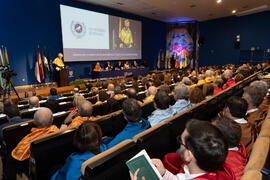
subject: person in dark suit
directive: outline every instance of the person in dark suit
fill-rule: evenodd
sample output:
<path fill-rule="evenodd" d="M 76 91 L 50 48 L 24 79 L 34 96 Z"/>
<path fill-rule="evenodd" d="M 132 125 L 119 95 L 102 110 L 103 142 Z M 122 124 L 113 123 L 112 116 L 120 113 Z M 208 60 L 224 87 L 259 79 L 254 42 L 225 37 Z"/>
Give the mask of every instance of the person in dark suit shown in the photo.
<path fill-rule="evenodd" d="M 132 64 L 131 65 L 132 68 L 139 68 L 139 64 L 138 66 L 137 61 L 134 60 Z"/>
<path fill-rule="evenodd" d="M 118 60 L 118 63 L 114 65 L 114 69 L 117 70 L 122 70 L 123 69 L 123 65 L 120 60 L 119 62 Z"/>
<path fill-rule="evenodd" d="M 113 68 L 109 61 L 108 60 L 104 66 L 104 70 L 112 70 Z"/>

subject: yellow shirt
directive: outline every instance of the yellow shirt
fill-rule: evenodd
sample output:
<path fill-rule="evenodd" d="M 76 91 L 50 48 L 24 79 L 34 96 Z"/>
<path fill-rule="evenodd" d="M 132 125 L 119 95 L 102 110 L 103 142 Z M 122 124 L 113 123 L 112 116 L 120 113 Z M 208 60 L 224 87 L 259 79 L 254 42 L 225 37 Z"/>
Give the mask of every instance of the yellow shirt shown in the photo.
<path fill-rule="evenodd" d="M 59 67 L 56 67 L 56 70 L 60 70 L 59 66 L 60 67 L 64 67 L 64 64 L 62 60 L 57 57 L 58 58 L 55 58 L 54 62 L 53 60 L 53 64 L 55 64 L 57 66 Z"/>
<path fill-rule="evenodd" d="M 205 82 L 205 80 L 199 80 L 197 84 L 198 85 L 204 84 Z"/>
<path fill-rule="evenodd" d="M 206 79 L 205 77 L 205 82 L 208 83 L 212 81 L 212 77 L 207 77 Z"/>
<path fill-rule="evenodd" d="M 73 119 L 71 123 L 69 124 L 68 128 L 75 128 L 79 126 L 84 122 L 90 120 L 91 120 L 95 117 L 90 116 L 92 117 L 85 117 L 77 116 L 77 117 Z"/>
<path fill-rule="evenodd" d="M 53 133 L 59 131 L 59 129 L 54 125 L 50 125 L 52 126 L 41 128 L 33 128 L 31 129 L 31 133 L 24 137 L 18 144 L 12 152 L 11 154 L 13 158 L 19 161 L 24 161 L 24 160 L 29 158 L 30 156 L 30 146 L 31 142 L 48 134 Z"/>
<path fill-rule="evenodd" d="M 131 30 L 128 28 L 127 30 L 124 28 L 123 27 L 119 34 L 119 37 L 124 44 L 128 45 L 133 43 L 133 39 Z"/>
<path fill-rule="evenodd" d="M 144 103 L 148 103 L 153 101 L 155 96 L 153 95 L 149 95 L 151 96 L 146 97 L 144 101 Z"/>

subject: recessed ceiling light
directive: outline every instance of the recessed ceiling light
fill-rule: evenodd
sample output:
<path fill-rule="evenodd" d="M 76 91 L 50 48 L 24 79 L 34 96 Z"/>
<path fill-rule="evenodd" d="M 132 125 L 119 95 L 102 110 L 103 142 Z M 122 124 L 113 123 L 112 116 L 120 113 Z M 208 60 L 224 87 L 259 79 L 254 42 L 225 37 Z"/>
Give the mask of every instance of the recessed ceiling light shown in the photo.
<path fill-rule="evenodd" d="M 219 4 L 222 3 L 222 0 L 217 0 L 218 5 Z"/>
<path fill-rule="evenodd" d="M 232 14 L 235 14 L 236 12 L 236 10 L 232 10 Z"/>
<path fill-rule="evenodd" d="M 194 5 L 190 5 L 190 8 L 194 8 L 197 7 L 197 6 L 193 4 Z"/>
<path fill-rule="evenodd" d="M 124 5 L 124 3 L 119 2 L 115 3 L 119 5 Z"/>

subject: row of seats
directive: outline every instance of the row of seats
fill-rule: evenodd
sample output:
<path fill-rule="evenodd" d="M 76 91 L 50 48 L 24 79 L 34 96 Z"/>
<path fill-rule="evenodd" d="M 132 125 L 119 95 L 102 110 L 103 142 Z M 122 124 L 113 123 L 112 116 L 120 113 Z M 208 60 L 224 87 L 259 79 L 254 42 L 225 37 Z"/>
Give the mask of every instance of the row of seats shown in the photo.
<path fill-rule="evenodd" d="M 194 106 L 188 110 L 173 117 L 153 127 L 134 137 L 134 141 L 130 140 L 123 142 L 107 151 L 98 155 L 84 163 L 83 170 L 85 180 L 86 179 L 91 177 L 91 179 L 111 179 L 124 178 L 128 179 L 128 170 L 124 163 L 142 149 L 146 149 L 150 156 L 151 157 L 161 158 L 167 153 L 176 150 L 178 146 L 175 137 L 183 131 L 186 122 L 191 118 L 195 118 L 209 120 L 210 115 L 214 116 L 213 112 L 217 112 L 221 110 L 222 107 L 218 105 L 230 96 L 238 93 L 240 87 L 246 86 L 252 81 L 256 79 L 256 75 L 253 75 L 225 91 Z M 75 129 L 71 129 L 50 135 L 46 137 L 31 143 L 31 157 L 30 164 L 31 176 L 34 179 L 48 179 L 56 168 L 52 168 L 56 165 L 59 169 L 60 164 L 63 164 L 68 154 L 63 155 L 62 151 L 58 151 L 55 149 L 64 149 L 70 153 L 74 152 L 74 148 L 71 142 Z M 114 136 L 122 130 L 126 123 L 122 114 L 122 110 L 111 114 L 96 120 L 96 121 L 101 127 L 104 136 Z M 144 116 L 149 116 L 154 109 L 152 102 L 142 107 Z M 46 160 L 50 157 L 50 161 Z"/>

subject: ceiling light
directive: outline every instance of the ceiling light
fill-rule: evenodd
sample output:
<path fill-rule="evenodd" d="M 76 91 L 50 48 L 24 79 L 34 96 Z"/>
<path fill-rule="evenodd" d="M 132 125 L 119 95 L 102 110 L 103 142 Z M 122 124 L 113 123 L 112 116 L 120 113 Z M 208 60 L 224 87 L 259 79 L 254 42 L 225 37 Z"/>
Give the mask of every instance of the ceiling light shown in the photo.
<path fill-rule="evenodd" d="M 222 3 L 222 0 L 217 0 L 218 5 L 219 4 Z"/>
<path fill-rule="evenodd" d="M 236 12 L 236 10 L 232 10 L 232 14 L 235 14 Z"/>

